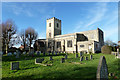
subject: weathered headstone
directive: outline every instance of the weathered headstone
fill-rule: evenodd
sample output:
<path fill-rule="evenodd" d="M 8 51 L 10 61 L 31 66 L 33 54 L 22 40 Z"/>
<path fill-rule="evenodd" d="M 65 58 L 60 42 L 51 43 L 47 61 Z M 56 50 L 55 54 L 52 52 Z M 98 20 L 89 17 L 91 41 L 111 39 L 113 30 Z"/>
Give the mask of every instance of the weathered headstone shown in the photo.
<path fill-rule="evenodd" d="M 97 80 L 104 80 L 102 79 L 107 80 L 108 80 L 108 69 L 106 61 L 105 56 L 101 56 L 100 59 L 99 64 L 97 68 L 97 72 L 96 76 Z"/>
<path fill-rule="evenodd" d="M 65 62 L 65 58 L 61 58 L 61 63 L 64 63 Z"/>
<path fill-rule="evenodd" d="M 44 61 L 44 58 L 40 59 L 42 58 L 36 58 L 35 60 L 35 64 L 39 63 L 43 63 L 41 62 Z"/>
<path fill-rule="evenodd" d="M 83 56 L 81 56 L 80 59 L 80 61 L 83 61 Z"/>
<path fill-rule="evenodd" d="M 37 56 L 40 56 L 40 52 L 38 50 L 37 52 Z"/>
<path fill-rule="evenodd" d="M 18 53 L 14 52 L 14 56 L 15 55 Z"/>
<path fill-rule="evenodd" d="M 10 51 L 7 55 L 7 56 L 11 56 L 12 54 Z"/>
<path fill-rule="evenodd" d="M 11 70 L 18 70 L 19 68 L 19 62 L 13 62 L 9 63 L 11 64 Z"/>
<path fill-rule="evenodd" d="M 93 59 L 93 55 L 90 55 L 90 59 Z"/>
<path fill-rule="evenodd" d="M 26 52 L 23 52 L 23 54 L 26 54 Z"/>
<path fill-rule="evenodd" d="M 57 52 L 54 53 L 57 55 Z"/>
<path fill-rule="evenodd" d="M 80 52 L 80 58 L 82 56 L 82 52 Z"/>
<path fill-rule="evenodd" d="M 78 54 L 76 54 L 76 58 L 78 58 Z"/>
<path fill-rule="evenodd" d="M 88 60 L 88 57 L 85 57 L 85 60 Z"/>
<path fill-rule="evenodd" d="M 50 60 L 53 60 L 52 57 L 53 56 L 50 56 Z"/>
<path fill-rule="evenodd" d="M 45 56 L 45 52 L 43 52 L 43 56 Z"/>
<path fill-rule="evenodd" d="M 67 59 L 67 55 L 65 55 L 65 59 Z"/>

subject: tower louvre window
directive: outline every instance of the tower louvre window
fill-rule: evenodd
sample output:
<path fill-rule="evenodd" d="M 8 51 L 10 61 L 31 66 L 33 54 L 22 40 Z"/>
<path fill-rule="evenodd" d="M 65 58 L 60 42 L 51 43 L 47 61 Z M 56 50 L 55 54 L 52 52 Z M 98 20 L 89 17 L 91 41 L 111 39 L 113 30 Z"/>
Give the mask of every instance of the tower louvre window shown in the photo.
<path fill-rule="evenodd" d="M 49 23 L 49 27 L 51 27 L 51 23 Z"/>
<path fill-rule="evenodd" d="M 58 29 L 59 25 L 57 22 L 57 27 Z"/>
<path fill-rule="evenodd" d="M 49 37 L 51 37 L 51 33 L 49 33 Z"/>

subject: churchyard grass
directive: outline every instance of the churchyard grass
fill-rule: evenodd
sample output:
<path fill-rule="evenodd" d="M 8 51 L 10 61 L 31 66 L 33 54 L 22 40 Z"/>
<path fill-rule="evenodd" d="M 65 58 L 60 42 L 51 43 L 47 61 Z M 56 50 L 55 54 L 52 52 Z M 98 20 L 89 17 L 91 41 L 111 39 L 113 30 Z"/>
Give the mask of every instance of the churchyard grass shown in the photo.
<path fill-rule="evenodd" d="M 49 56 L 42 56 L 42 55 L 38 57 L 36 54 L 34 57 L 27 56 L 27 58 L 29 59 L 25 60 L 25 56 L 23 55 L 19 58 L 15 58 L 15 56 L 8 56 L 4 55 L 2 59 L 2 78 L 5 79 L 17 80 L 30 79 L 41 79 L 39 78 L 46 79 L 62 79 L 62 78 L 70 80 L 71 79 L 79 78 L 83 79 L 92 78 L 94 80 L 96 79 L 96 75 L 97 67 L 99 63 L 100 56 L 105 56 L 107 62 L 108 68 L 108 72 L 110 73 L 114 73 L 117 78 L 120 78 L 120 76 L 117 74 L 120 74 L 120 72 L 118 72 L 118 68 L 120 65 L 118 65 L 118 62 L 120 62 L 120 59 L 115 59 L 115 56 L 113 55 L 98 53 L 100 54 L 93 54 L 93 60 L 90 60 L 90 54 L 84 54 L 84 56 L 87 56 L 88 56 L 88 60 L 85 60 L 85 57 L 83 59 L 83 61 L 80 61 L 80 57 L 76 58 L 75 59 L 75 54 L 68 54 L 67 59 L 65 61 L 65 63 L 61 63 L 61 58 L 65 58 L 63 55 L 63 54 L 57 56 L 53 56 L 53 60 L 51 61 L 49 60 Z M 40 57 L 45 59 L 46 60 L 41 63 L 45 63 L 54 64 L 51 66 L 44 66 L 37 64 L 35 64 L 35 59 Z M 19 61 L 19 70 L 10 70 L 10 62 L 12 62 L 13 61 Z M 81 55 L 79 54 L 78 54 L 79 56 Z M 75 62 L 77 63 L 74 63 Z M 78 63 L 80 64 L 77 64 Z"/>

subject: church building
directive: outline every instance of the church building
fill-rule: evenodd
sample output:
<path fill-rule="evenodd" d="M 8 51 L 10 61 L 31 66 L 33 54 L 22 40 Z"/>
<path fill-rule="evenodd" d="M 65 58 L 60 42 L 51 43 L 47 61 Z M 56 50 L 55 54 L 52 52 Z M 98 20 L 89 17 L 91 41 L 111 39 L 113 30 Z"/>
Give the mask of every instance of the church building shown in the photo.
<path fill-rule="evenodd" d="M 35 51 L 48 52 L 56 51 L 57 52 L 75 53 L 78 53 L 82 51 L 82 52 L 91 53 L 95 53 L 101 51 L 101 48 L 104 44 L 104 36 L 103 36 L 104 34 L 102 30 L 98 28 L 95 30 L 91 30 L 82 32 L 78 32 L 69 34 L 63 34 L 62 36 L 61 31 L 61 20 L 58 19 L 54 17 L 53 18 L 47 19 L 46 28 L 46 39 L 40 39 L 36 40 L 34 45 Z"/>

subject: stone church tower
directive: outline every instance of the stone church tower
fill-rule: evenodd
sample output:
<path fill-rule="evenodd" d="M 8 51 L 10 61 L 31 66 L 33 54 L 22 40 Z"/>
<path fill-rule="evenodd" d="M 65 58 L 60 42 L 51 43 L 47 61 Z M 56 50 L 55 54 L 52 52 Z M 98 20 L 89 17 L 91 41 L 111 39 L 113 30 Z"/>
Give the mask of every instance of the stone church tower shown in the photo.
<path fill-rule="evenodd" d="M 54 51 L 55 49 L 55 40 L 54 40 L 56 35 L 61 35 L 61 20 L 58 19 L 54 17 L 53 18 L 47 19 L 46 28 L 46 50 L 49 51 Z"/>
<path fill-rule="evenodd" d="M 58 19 L 54 17 L 53 18 L 47 19 L 47 21 L 46 28 L 47 26 L 46 31 L 46 38 L 49 39 L 54 38 L 54 36 L 59 35 L 61 35 L 61 20 Z"/>

